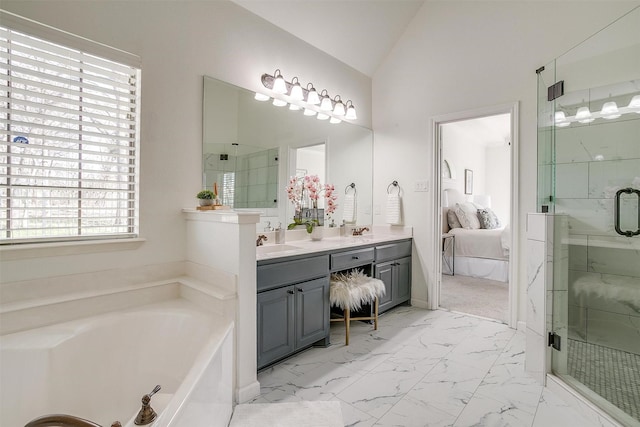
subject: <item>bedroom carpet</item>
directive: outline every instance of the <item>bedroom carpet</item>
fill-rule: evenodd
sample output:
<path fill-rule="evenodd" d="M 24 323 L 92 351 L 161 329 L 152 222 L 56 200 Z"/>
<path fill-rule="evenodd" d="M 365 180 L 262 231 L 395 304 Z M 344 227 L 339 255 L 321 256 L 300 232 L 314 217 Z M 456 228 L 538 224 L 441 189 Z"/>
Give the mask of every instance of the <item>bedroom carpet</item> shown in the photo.
<path fill-rule="evenodd" d="M 498 320 L 504 323 L 508 323 L 508 283 L 466 276 L 457 275 L 453 276 L 447 275 L 442 275 L 442 281 L 440 297 L 440 307 L 453 311 L 465 313 Z"/>

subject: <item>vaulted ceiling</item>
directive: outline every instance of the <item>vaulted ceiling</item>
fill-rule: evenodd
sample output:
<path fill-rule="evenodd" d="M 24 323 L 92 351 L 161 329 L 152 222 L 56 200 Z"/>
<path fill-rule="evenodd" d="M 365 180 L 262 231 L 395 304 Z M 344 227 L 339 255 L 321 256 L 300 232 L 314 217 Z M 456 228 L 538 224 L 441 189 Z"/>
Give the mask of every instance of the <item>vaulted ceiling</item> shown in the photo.
<path fill-rule="evenodd" d="M 239 5 L 359 71 L 371 77 L 395 44 L 424 2 L 423 0 L 231 0 Z"/>

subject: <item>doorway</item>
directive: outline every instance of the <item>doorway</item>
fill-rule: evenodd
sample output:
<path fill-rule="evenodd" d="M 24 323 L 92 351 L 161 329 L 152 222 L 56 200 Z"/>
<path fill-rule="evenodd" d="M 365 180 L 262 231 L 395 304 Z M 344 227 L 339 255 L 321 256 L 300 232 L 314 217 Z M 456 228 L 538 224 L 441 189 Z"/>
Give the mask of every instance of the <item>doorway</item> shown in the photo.
<path fill-rule="evenodd" d="M 517 263 L 515 239 L 517 232 L 517 147 L 516 104 L 475 111 L 464 112 L 434 119 L 435 165 L 438 172 L 435 200 L 437 208 L 436 249 L 437 254 L 432 307 L 489 318 L 515 327 L 517 317 L 515 312 L 516 304 L 515 267 Z"/>

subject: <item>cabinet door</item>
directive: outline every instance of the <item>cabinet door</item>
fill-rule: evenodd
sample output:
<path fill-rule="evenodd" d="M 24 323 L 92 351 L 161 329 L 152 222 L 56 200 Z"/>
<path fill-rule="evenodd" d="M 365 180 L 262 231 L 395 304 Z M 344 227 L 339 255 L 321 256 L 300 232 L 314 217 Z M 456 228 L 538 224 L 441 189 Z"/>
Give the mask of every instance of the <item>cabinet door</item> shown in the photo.
<path fill-rule="evenodd" d="M 394 296 L 393 263 L 391 260 L 390 262 L 380 263 L 375 266 L 375 278 L 382 280 L 384 283 L 386 292 L 384 296 L 379 299 L 379 312 L 384 311 L 394 306 L 393 298 Z"/>
<path fill-rule="evenodd" d="M 325 277 L 294 285 L 296 302 L 296 349 L 310 345 L 328 336 L 329 330 L 329 318 L 330 314 L 329 297 L 329 277 Z"/>
<path fill-rule="evenodd" d="M 293 352 L 295 343 L 294 316 L 295 295 L 293 286 L 263 292 L 257 295 L 257 338 L 258 356 L 257 363 L 259 368 L 263 367 L 272 362 Z"/>
<path fill-rule="evenodd" d="M 393 266 L 395 271 L 394 274 L 394 305 L 396 305 L 408 301 L 410 298 L 411 291 L 410 287 L 411 283 L 411 256 L 393 261 Z"/>

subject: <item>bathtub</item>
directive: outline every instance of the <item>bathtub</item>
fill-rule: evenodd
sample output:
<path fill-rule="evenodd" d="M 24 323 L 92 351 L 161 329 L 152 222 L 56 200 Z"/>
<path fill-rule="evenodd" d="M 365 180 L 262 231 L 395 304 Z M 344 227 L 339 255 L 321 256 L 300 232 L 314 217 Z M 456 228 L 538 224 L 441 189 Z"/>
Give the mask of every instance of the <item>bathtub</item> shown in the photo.
<path fill-rule="evenodd" d="M 22 426 L 38 416 L 55 413 L 71 414 L 107 426 L 118 419 L 124 426 L 134 426 L 133 421 L 141 406 L 141 398 L 158 384 L 163 388 L 152 397 L 151 405 L 158 414 L 154 427 L 175 426 L 197 427 L 202 426 L 227 426 L 232 410 L 232 368 L 233 324 L 185 299 L 179 298 L 171 300 L 5 335 L 0 338 L 0 364 L 2 383 L 0 390 L 0 426 Z"/>

